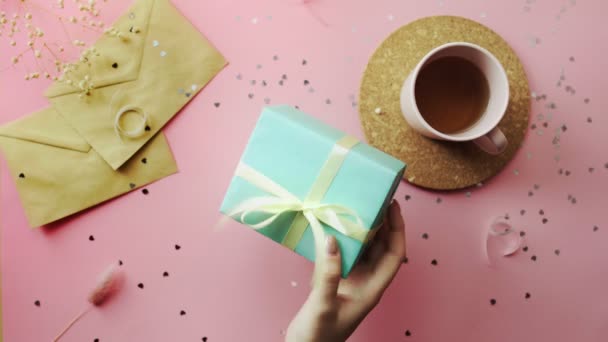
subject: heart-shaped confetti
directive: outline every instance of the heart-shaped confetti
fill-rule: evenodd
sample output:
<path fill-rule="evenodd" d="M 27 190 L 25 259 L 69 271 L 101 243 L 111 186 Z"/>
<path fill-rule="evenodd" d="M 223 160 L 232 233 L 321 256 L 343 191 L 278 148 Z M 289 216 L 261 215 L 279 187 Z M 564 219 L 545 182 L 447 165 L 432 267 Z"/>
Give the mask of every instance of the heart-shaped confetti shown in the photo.
<path fill-rule="evenodd" d="M 163 50 L 163 51 L 160 52 L 160 56 L 163 57 L 165 57 L 167 54 L 167 52 Z"/>
<path fill-rule="evenodd" d="M 191 90 L 194 91 L 198 90 L 197 89 L 197 85 L 196 84 L 192 84 L 191 86 Z"/>
<path fill-rule="evenodd" d="M 154 40 L 152 45 L 154 46 L 152 47 L 158 47 L 159 46 L 159 42 L 156 40 Z"/>

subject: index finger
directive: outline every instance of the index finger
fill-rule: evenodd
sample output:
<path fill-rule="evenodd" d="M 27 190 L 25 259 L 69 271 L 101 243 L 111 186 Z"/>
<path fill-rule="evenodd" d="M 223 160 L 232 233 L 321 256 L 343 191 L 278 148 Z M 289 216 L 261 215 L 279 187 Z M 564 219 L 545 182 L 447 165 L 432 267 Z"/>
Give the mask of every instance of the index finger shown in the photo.
<path fill-rule="evenodd" d="M 389 229 L 388 233 L 389 235 L 387 243 L 389 252 L 393 253 L 403 258 L 405 255 L 405 225 L 400 206 L 398 202 L 394 200 L 394 202 L 391 206 L 389 213 Z"/>
<path fill-rule="evenodd" d="M 401 265 L 405 255 L 405 225 L 401 213 L 400 205 L 395 201 L 391 206 L 389 210 L 388 224 L 387 231 L 386 252 L 381 256 L 376 265 L 370 284 L 379 297 L 385 289 L 386 289 L 396 274 Z"/>

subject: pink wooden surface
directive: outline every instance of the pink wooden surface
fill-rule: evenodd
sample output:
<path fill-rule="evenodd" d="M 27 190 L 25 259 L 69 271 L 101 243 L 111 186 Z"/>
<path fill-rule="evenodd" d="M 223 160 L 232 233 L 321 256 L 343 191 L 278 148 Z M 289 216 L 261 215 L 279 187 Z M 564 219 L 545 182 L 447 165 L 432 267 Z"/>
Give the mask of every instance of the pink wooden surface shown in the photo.
<path fill-rule="evenodd" d="M 608 337 L 607 259 L 608 223 L 605 206 L 608 189 L 607 118 L 608 97 L 605 17 L 608 4 L 599 0 L 492 0 L 312 1 L 312 9 L 329 24 L 326 28 L 295 0 L 233 1 L 174 0 L 175 5 L 207 36 L 230 61 L 230 65 L 165 128 L 181 172 L 147 187 L 151 193 L 133 192 L 45 229 L 29 230 L 13 182 L 2 159 L 1 197 L 2 223 L 2 299 L 6 342 L 49 341 L 85 304 L 86 293 L 99 271 L 120 259 L 127 274 L 126 288 L 105 307 L 91 312 L 65 336 L 64 341 L 199 341 L 279 341 L 290 319 L 306 297 L 313 264 L 233 222 L 220 231 L 213 230 L 218 208 L 235 166 L 264 102 L 299 105 L 303 110 L 363 139 L 355 104 L 360 79 L 366 62 L 380 41 L 396 28 L 420 17 L 442 14 L 460 15 L 485 23 L 504 37 L 523 60 L 533 92 L 548 96 L 545 101 L 533 101 L 530 131 L 521 151 L 500 175 L 480 187 L 450 194 L 427 192 L 402 183 L 396 195 L 406 214 L 409 264 L 404 265 L 379 306 L 360 327 L 351 341 L 605 341 Z M 48 81 L 23 81 L 25 70 L 21 64 L 0 74 L 0 122 L 7 122 L 47 105 L 42 93 Z M 527 250 L 499 260 L 492 268 L 484 264 L 482 247 L 487 226 L 493 217 L 508 214 L 515 228 L 525 231 Z M 108 23 L 127 7 L 127 2 L 109 1 L 103 13 Z M 11 47 L 0 37 L 0 70 L 10 63 Z M 554 145 L 556 130 L 560 131 L 559 148 Z M 0 1 L 0 7 L 9 6 L 17 0 Z M 284 74 L 287 78 L 282 86 L 278 83 Z M 557 86 L 563 69 L 564 80 Z"/>

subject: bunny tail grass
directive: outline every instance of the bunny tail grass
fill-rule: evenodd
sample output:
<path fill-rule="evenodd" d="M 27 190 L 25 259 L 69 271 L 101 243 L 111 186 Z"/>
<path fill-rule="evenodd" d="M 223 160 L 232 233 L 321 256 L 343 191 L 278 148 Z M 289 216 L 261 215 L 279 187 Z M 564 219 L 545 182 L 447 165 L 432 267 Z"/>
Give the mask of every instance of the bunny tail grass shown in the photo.
<path fill-rule="evenodd" d="M 54 338 L 53 342 L 57 342 L 73 325 L 87 313 L 89 312 L 92 307 L 89 306 L 81 312 L 69 322 L 67 326 Z"/>

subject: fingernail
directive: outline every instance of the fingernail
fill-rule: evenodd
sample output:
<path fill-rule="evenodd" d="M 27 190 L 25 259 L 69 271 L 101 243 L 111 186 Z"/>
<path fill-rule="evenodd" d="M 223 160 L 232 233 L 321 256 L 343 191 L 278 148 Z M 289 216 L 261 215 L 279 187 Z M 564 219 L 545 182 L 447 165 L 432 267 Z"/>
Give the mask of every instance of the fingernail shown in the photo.
<path fill-rule="evenodd" d="M 328 255 L 336 255 L 338 251 L 338 248 L 335 237 L 328 235 L 326 238 L 326 251 Z"/>
<path fill-rule="evenodd" d="M 400 209 L 400 205 L 398 201 L 394 200 L 393 201 L 391 204 L 392 207 L 395 207 Z"/>

